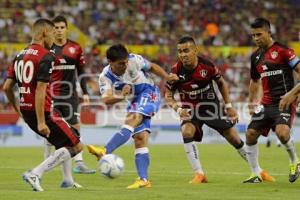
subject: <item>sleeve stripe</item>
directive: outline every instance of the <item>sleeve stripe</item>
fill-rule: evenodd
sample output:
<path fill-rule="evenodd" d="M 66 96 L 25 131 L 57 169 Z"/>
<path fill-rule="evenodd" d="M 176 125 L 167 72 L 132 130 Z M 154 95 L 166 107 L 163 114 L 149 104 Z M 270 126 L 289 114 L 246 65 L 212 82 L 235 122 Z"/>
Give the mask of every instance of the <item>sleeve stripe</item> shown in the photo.
<path fill-rule="evenodd" d="M 300 64 L 300 59 L 297 57 L 296 57 L 290 61 L 289 60 L 289 65 L 293 70 L 297 65 L 299 62 Z"/>

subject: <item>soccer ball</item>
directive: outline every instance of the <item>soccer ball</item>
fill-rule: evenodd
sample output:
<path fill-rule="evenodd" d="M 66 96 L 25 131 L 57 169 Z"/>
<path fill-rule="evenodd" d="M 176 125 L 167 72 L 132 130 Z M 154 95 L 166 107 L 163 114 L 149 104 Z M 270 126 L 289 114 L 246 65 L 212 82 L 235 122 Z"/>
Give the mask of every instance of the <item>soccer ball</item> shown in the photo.
<path fill-rule="evenodd" d="M 124 169 L 124 162 L 122 158 L 114 154 L 106 154 L 100 159 L 98 169 L 101 174 L 109 178 L 115 178 L 119 176 L 123 173 Z"/>

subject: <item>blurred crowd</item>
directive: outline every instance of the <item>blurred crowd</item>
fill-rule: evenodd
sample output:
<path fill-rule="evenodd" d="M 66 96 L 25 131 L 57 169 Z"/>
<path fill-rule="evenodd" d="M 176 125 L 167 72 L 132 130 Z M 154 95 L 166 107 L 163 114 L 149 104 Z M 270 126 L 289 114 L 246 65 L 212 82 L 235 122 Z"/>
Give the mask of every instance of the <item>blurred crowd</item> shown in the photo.
<path fill-rule="evenodd" d="M 2 0 L 0 4 L 0 42 L 20 42 L 25 43 L 30 42 L 30 24 L 38 17 L 52 18 L 56 15 L 61 14 L 67 17 L 69 21 L 91 38 L 95 43 L 94 47 L 85 47 L 86 73 L 93 74 L 88 82 L 89 93 L 96 97 L 100 95 L 96 77 L 107 63 L 104 54 L 95 46 L 100 44 L 110 44 L 118 42 L 126 44 L 146 45 L 151 44 L 168 46 L 171 50 L 170 55 L 162 54 L 151 60 L 162 66 L 166 71 L 170 71 L 171 66 L 176 62 L 176 55 L 174 49 L 174 45 L 179 37 L 188 34 L 194 37 L 198 45 L 209 46 L 220 46 L 224 45 L 237 46 L 251 46 L 251 40 L 249 33 L 249 23 L 258 16 L 267 17 L 272 23 L 272 32 L 276 40 L 285 43 L 289 41 L 297 41 L 300 21 L 296 14 L 300 12 L 300 0 L 283 0 L 279 1 L 267 0 L 263 1 L 253 0 L 236 1 L 232 0 L 174 0 L 165 1 L 157 0 L 112 0 L 108 1 L 102 0 L 25 0 L 21 1 L 15 0 Z M 231 54 L 227 56 L 220 55 L 216 57 L 208 51 L 204 51 L 205 56 L 211 57 L 229 84 L 231 97 L 236 102 L 246 102 L 249 80 L 249 55 L 235 55 Z M 8 109 L 7 100 L 2 89 L 4 81 L 7 75 L 7 70 L 13 55 L 8 56 L 4 52 L 0 52 L 0 110 Z M 163 94 L 164 86 L 164 80 L 155 79 Z"/>
<path fill-rule="evenodd" d="M 199 44 L 204 45 L 216 45 L 247 46 L 251 44 L 250 38 L 248 34 L 249 30 L 249 23 L 255 18 L 259 16 L 268 18 L 272 24 L 272 31 L 281 42 L 297 40 L 297 33 L 300 23 L 299 18 L 300 4 L 300 0 L 279 0 L 281 1 L 267 0 L 262 1 L 256 0 L 245 0 L 241 1 L 231 0 L 171 0 L 167 1 L 155 0 L 112 0 L 108 1 L 104 0 L 29 0 L 20 1 L 14 0 L 4 0 L 0 2 L 0 25 L 1 37 L 0 41 L 5 42 L 24 42 L 30 40 L 30 22 L 38 17 L 52 18 L 58 14 L 62 14 L 68 17 L 68 19 L 99 44 L 109 44 L 119 41 L 126 44 L 158 44 L 167 45 L 172 44 L 183 34 L 188 34 L 194 36 Z"/>

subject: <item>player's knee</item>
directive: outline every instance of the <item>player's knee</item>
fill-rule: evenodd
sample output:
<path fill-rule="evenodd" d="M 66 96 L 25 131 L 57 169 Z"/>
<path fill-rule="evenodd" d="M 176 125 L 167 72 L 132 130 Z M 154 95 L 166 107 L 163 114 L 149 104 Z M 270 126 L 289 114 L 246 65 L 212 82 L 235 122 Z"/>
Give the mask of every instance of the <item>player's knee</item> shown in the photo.
<path fill-rule="evenodd" d="M 75 152 L 76 152 L 76 154 L 81 152 L 83 149 L 83 145 L 80 141 L 78 144 L 73 147 Z"/>
<path fill-rule="evenodd" d="M 196 131 L 196 130 L 195 126 L 191 123 L 186 123 L 182 125 L 181 130 L 183 138 L 190 138 L 194 137 L 194 135 Z"/>
<path fill-rule="evenodd" d="M 124 124 L 129 125 L 133 127 L 136 127 L 142 122 L 143 118 L 143 116 L 141 114 L 137 113 L 131 113 L 126 117 L 125 122 L 126 123 Z"/>
<path fill-rule="evenodd" d="M 256 143 L 257 139 L 259 135 L 259 134 L 256 130 L 252 129 L 248 129 L 246 135 L 246 140 L 247 144 L 251 144 Z"/>
<path fill-rule="evenodd" d="M 147 146 L 148 140 L 148 133 L 146 132 L 142 132 L 144 133 L 135 134 L 134 137 L 135 147 L 137 148 L 141 148 Z"/>

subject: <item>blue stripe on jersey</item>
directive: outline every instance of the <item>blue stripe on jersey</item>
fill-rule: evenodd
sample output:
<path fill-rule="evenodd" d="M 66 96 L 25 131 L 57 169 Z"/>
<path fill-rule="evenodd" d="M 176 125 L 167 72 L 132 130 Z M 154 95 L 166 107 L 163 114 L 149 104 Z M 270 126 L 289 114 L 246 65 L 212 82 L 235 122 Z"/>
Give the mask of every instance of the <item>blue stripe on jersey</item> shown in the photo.
<path fill-rule="evenodd" d="M 144 62 L 145 64 L 143 68 L 141 68 L 147 71 L 149 71 L 151 67 L 151 63 L 146 59 L 144 57 Z"/>
<path fill-rule="evenodd" d="M 293 70 L 296 66 L 300 61 L 300 60 L 297 56 L 290 61 L 289 60 L 289 65 Z"/>

